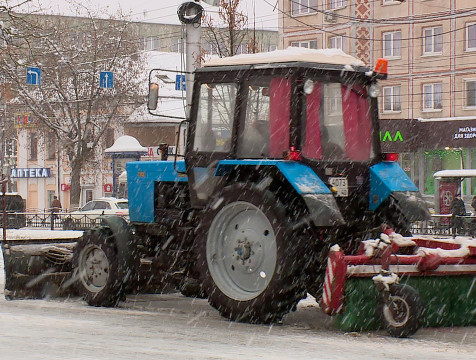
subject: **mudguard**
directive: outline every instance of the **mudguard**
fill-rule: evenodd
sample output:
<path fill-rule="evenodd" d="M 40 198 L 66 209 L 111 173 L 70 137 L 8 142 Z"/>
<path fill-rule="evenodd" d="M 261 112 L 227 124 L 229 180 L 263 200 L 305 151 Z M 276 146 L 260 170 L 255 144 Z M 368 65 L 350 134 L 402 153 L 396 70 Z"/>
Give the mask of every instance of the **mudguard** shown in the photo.
<path fill-rule="evenodd" d="M 392 198 L 397 201 L 399 206 L 408 220 L 412 221 L 421 220 L 426 220 L 430 218 L 430 214 L 424 200 L 415 185 L 398 164 L 394 162 L 383 162 L 375 165 L 370 168 L 370 185 L 369 206 L 370 210 L 374 211 L 387 199 Z"/>
<path fill-rule="evenodd" d="M 302 197 L 306 204 L 310 214 L 310 218 L 316 226 L 330 226 L 341 225 L 345 223 L 334 197 L 329 189 L 313 170 L 307 166 L 296 162 L 280 160 L 223 160 L 218 163 L 215 173 L 216 176 L 222 176 L 234 169 L 241 167 L 249 167 L 271 166 L 275 167 L 293 187 L 297 193 Z"/>
<path fill-rule="evenodd" d="M 118 270 L 122 278 L 126 279 L 130 276 L 134 261 L 133 256 L 136 252 L 132 245 L 133 243 L 131 237 L 130 228 L 126 221 L 122 217 L 113 215 L 104 215 L 99 217 L 102 226 L 106 226 L 110 228 L 114 236 L 115 245 L 116 245 L 119 262 Z"/>

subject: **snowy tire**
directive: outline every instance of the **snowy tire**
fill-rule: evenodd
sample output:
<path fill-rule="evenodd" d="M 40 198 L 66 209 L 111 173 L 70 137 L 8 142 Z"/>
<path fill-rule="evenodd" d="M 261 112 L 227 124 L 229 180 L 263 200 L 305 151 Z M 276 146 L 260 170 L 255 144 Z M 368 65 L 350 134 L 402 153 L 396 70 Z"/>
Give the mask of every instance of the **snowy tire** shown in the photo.
<path fill-rule="evenodd" d="M 377 312 L 387 332 L 392 336 L 401 338 L 413 335 L 420 327 L 423 314 L 424 308 L 419 295 L 417 291 L 408 285 L 395 284 L 390 286 L 389 294 L 387 299 L 382 298 L 379 303 Z"/>
<path fill-rule="evenodd" d="M 226 187 L 212 202 L 205 212 L 197 232 L 198 254 L 197 266 L 210 304 L 220 312 L 222 316 L 232 320 L 251 323 L 271 323 L 281 321 L 284 315 L 295 308 L 300 299 L 306 296 L 304 281 L 304 266 L 301 239 L 292 228 L 292 224 L 282 203 L 270 191 L 260 191 L 253 187 L 237 184 Z"/>
<path fill-rule="evenodd" d="M 85 231 L 83 236 L 77 246 L 77 254 L 74 261 L 77 273 L 79 289 L 85 300 L 90 306 L 115 307 L 124 295 L 124 282 L 123 277 L 119 273 L 118 259 L 117 252 L 114 245 L 114 237 L 109 228 L 99 228 L 94 230 Z"/>

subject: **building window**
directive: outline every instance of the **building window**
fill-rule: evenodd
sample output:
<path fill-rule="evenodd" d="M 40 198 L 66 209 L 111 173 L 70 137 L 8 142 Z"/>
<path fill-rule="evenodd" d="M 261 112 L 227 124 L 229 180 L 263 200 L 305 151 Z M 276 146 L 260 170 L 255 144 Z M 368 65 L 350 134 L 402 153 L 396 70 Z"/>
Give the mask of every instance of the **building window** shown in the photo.
<path fill-rule="evenodd" d="M 315 13 L 317 10 L 317 0 L 291 0 L 291 5 L 292 15 L 297 15 Z"/>
<path fill-rule="evenodd" d="M 159 41 L 158 37 L 143 37 L 145 38 L 141 38 L 141 46 L 142 50 L 150 51 L 153 50 L 159 50 Z"/>
<path fill-rule="evenodd" d="M 211 43 L 205 43 L 204 46 L 205 53 L 206 53 L 209 55 L 221 55 L 223 50 L 225 48 L 223 44 Z"/>
<path fill-rule="evenodd" d="M 338 49 L 340 49 L 345 52 L 347 51 L 346 43 L 343 36 L 335 36 L 329 38 L 329 48 Z"/>
<path fill-rule="evenodd" d="M 395 32 L 391 32 L 383 33 L 383 56 L 389 58 L 396 58 L 401 56 L 401 31 L 393 31 Z"/>
<path fill-rule="evenodd" d="M 309 41 L 305 41 L 291 42 L 291 46 L 294 47 L 301 47 L 313 49 L 317 49 L 317 40 L 311 40 Z"/>
<path fill-rule="evenodd" d="M 423 111 L 427 111 L 440 110 L 442 109 L 442 83 L 436 83 L 434 84 L 423 84 Z"/>
<path fill-rule="evenodd" d="M 466 27 L 466 50 L 476 50 L 476 23 L 471 23 L 473 24 L 467 24 Z"/>
<path fill-rule="evenodd" d="M 47 138 L 46 151 L 47 152 L 46 157 L 47 160 L 54 160 L 56 157 L 56 135 L 53 133 L 51 132 L 47 134 Z"/>
<path fill-rule="evenodd" d="M 466 103 L 466 107 L 476 107 L 476 80 L 468 80 L 466 81 L 465 82 L 465 89 Z"/>
<path fill-rule="evenodd" d="M 333 83 L 326 85 L 325 89 L 327 100 L 327 104 L 328 114 L 333 116 L 338 115 L 342 115 L 342 88 L 341 84 Z"/>
<path fill-rule="evenodd" d="M 331 10 L 342 8 L 346 6 L 346 0 L 329 0 L 328 5 L 329 3 L 329 5 L 328 9 Z"/>
<path fill-rule="evenodd" d="M 181 38 L 177 38 L 173 39 L 173 52 L 183 53 L 183 39 Z"/>
<path fill-rule="evenodd" d="M 386 112 L 400 112 L 401 110 L 401 90 L 400 86 L 391 86 L 387 87 L 383 87 L 383 111 Z"/>
<path fill-rule="evenodd" d="M 37 135 L 35 132 L 31 132 L 29 135 L 29 160 L 31 161 L 35 161 L 37 160 L 38 148 L 38 142 Z"/>
<path fill-rule="evenodd" d="M 16 158 L 17 154 L 17 140 L 15 139 L 8 139 L 6 140 L 5 149 L 5 153 L 6 157 L 11 158 Z"/>
<path fill-rule="evenodd" d="M 436 27 L 432 27 L 423 29 L 423 54 L 441 54 L 442 52 L 443 41 L 442 30 L 442 26 L 438 26 Z"/>
<path fill-rule="evenodd" d="M 238 46 L 237 46 L 235 54 L 239 55 L 240 54 L 248 54 L 249 52 L 249 44 L 243 43 Z"/>

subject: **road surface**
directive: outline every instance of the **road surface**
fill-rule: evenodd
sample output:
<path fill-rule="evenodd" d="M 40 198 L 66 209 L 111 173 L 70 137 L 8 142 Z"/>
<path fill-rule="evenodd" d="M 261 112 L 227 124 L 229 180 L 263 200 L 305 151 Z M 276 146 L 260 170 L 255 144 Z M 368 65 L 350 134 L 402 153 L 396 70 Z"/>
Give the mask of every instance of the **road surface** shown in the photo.
<path fill-rule="evenodd" d="M 421 329 L 410 339 L 397 339 L 387 336 L 385 332 L 357 333 L 343 333 L 333 326 L 331 319 L 321 313 L 311 297 L 300 303 L 297 311 L 289 315 L 283 324 L 271 326 L 252 325 L 231 322 L 224 319 L 203 300 L 194 300 L 178 294 L 129 296 L 125 302 L 115 309 L 88 307 L 80 298 L 41 300 L 5 300 L 3 294 L 4 279 L 2 267 L 0 274 L 0 360 L 59 360 L 112 359 L 116 360 L 151 359 L 158 360 L 215 359 L 334 359 L 338 360 L 381 359 L 429 359 L 474 360 L 476 356 L 476 327 L 456 328 Z"/>

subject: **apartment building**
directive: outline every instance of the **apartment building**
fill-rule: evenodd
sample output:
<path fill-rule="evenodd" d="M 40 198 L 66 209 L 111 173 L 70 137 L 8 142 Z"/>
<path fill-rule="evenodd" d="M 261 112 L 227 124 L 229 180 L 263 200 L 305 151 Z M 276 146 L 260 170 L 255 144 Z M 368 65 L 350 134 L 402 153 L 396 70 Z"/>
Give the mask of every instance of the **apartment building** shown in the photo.
<path fill-rule="evenodd" d="M 378 58 L 386 58 L 389 62 L 389 79 L 381 82 L 380 111 L 382 144 L 386 150 L 401 153 L 402 166 L 424 193 L 433 194 L 433 172 L 443 169 L 476 168 L 476 66 L 474 59 L 476 52 L 476 9 L 472 0 L 279 0 L 280 18 L 279 25 L 280 47 L 301 46 L 312 48 L 339 48 L 372 66 Z M 476 185 L 467 182 L 464 190 L 466 194 L 476 193 Z"/>

